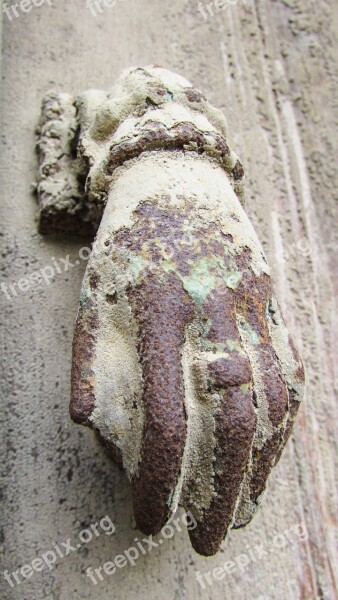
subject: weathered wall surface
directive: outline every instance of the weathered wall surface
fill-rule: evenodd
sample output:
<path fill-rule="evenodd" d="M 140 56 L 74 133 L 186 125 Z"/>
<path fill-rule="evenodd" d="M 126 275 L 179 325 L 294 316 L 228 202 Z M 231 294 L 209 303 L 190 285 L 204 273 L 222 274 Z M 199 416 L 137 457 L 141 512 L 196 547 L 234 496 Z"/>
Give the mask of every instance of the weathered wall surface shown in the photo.
<path fill-rule="evenodd" d="M 83 0 L 46 2 L 11 19 L 4 13 L 3 45 L 1 199 L 2 282 L 12 283 L 69 255 L 71 263 L 78 261 L 80 249 L 91 241 L 41 237 L 37 232 L 35 218 L 36 206 L 30 187 L 35 178 L 34 129 L 38 119 L 42 94 L 50 88 L 76 93 L 90 87 L 108 88 L 124 67 L 155 62 L 185 75 L 225 112 L 229 122 L 230 142 L 241 158 L 247 175 L 247 208 L 272 265 L 276 290 L 289 326 L 303 356 L 307 373 L 307 392 L 293 436 L 270 482 L 268 492 L 257 516 L 248 527 L 231 533 L 219 554 L 208 560 L 193 553 L 185 530 L 139 558 L 134 566 L 127 565 L 94 586 L 84 572 L 88 566 L 98 567 L 135 544 L 134 537 L 143 537 L 133 527 L 130 485 L 101 449 L 92 433 L 71 423 L 68 414 L 71 345 L 84 261 L 65 271 L 57 273 L 49 285 L 33 285 L 25 291 L 1 292 L 3 375 L 1 379 L 4 457 L 2 525 L 3 565 L 10 573 L 69 538 L 75 544 L 81 530 L 108 514 L 117 528 L 113 536 L 101 535 L 57 562 L 54 569 L 38 572 L 12 589 L 0 574 L 0 595 L 4 600 L 155 599 L 329 599 L 337 599 L 337 486 L 334 481 L 337 456 L 337 365 L 334 352 L 338 333 L 337 326 L 337 112 L 334 104 L 337 81 L 337 5 L 334 0 L 239 1 L 220 10 L 212 3 L 213 16 L 194 1 L 119 0 L 114 7 L 105 6 L 102 15 L 94 16 Z M 196 580 L 196 570 L 203 574 L 232 560 L 235 566 L 221 579 L 203 580 L 205 588 Z"/>

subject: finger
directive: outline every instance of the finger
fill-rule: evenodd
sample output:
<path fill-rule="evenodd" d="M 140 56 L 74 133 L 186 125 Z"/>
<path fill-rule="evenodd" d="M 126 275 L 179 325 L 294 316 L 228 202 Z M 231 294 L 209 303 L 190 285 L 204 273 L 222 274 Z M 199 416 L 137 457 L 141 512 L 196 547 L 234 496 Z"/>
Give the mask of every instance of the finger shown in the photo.
<path fill-rule="evenodd" d="M 267 480 L 276 461 L 276 457 L 284 437 L 288 406 L 288 397 L 279 366 L 268 344 L 262 348 L 258 348 L 255 358 L 253 350 L 251 363 L 253 368 L 254 378 L 254 387 L 258 411 L 257 418 L 257 428 L 253 444 L 251 462 L 247 475 L 240 504 L 236 513 L 235 526 L 241 526 L 250 521 L 258 506 L 259 497 L 265 489 Z"/>
<path fill-rule="evenodd" d="M 239 320 L 241 336 L 246 352 L 250 359 L 253 372 L 254 382 L 255 401 L 257 406 L 257 428 L 253 444 L 251 464 L 246 477 L 240 502 L 237 509 L 234 526 L 239 527 L 249 522 L 257 509 L 260 497 L 265 488 L 268 477 L 275 463 L 284 438 L 289 406 L 288 394 L 284 376 L 277 356 L 273 347 L 267 322 L 267 315 L 268 297 L 272 290 L 268 276 L 256 281 L 253 291 L 250 307 L 246 306 Z"/>
<path fill-rule="evenodd" d="M 141 375 L 133 336 L 130 324 L 130 315 L 123 290 L 116 288 L 115 274 L 111 270 L 107 273 L 102 267 L 97 268 L 94 257 L 87 268 L 82 286 L 80 307 L 76 322 L 73 346 L 72 379 L 72 390 L 70 406 L 71 417 L 76 422 L 88 425 L 99 433 L 114 460 L 121 466 L 123 456 L 123 466 L 131 476 L 137 467 L 142 431 L 142 415 L 140 407 Z"/>
<path fill-rule="evenodd" d="M 179 478 L 187 431 L 184 403 L 184 391 L 181 361 L 181 349 L 184 343 L 185 327 L 193 315 L 192 302 L 178 277 L 172 274 L 160 282 L 156 276 L 148 274 L 138 286 L 128 292 L 129 297 L 138 325 L 139 353 L 143 376 L 143 405 L 145 420 L 140 462 L 137 476 L 133 483 L 134 512 L 137 525 L 147 535 L 157 533 L 164 525 L 170 514 L 172 497 Z"/>
<path fill-rule="evenodd" d="M 211 324 L 206 340 L 206 348 L 212 346 L 216 349 L 223 347 L 227 350 L 227 357 L 217 358 L 208 364 L 209 383 L 211 390 L 218 392 L 218 402 L 214 417 L 215 421 L 214 475 L 212 500 L 208 508 L 204 509 L 201 517 L 197 518 L 197 527 L 189 532 L 192 544 L 196 551 L 205 555 L 212 555 L 217 551 L 232 521 L 243 479 L 250 457 L 250 452 L 256 424 L 256 419 L 252 394 L 252 376 L 249 362 L 240 348 L 240 341 L 236 324 L 234 306 L 234 298 L 230 289 L 223 289 L 213 294 L 213 298 L 205 303 L 205 313 Z"/>

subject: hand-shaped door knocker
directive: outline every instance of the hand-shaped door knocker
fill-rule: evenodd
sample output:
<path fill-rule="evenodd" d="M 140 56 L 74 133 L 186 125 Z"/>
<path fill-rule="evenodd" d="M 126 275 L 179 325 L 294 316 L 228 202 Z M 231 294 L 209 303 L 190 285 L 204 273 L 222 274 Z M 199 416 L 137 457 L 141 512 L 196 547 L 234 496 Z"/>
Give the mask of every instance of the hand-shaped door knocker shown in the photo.
<path fill-rule="evenodd" d="M 98 432 L 132 481 L 135 519 L 139 529 L 147 535 L 158 533 L 180 505 L 193 515 L 198 525 L 189 532 L 194 549 L 205 556 L 216 553 L 229 528 L 246 525 L 255 513 L 269 473 L 278 460 L 288 438 L 302 397 L 304 374 L 302 364 L 282 318 L 272 287 L 267 262 L 256 234 L 242 206 L 243 196 L 243 171 L 241 163 L 227 145 L 226 120 L 186 79 L 156 66 L 126 70 L 110 92 L 90 90 L 77 97 L 50 92 L 44 99 L 39 132 L 40 176 L 38 186 L 40 210 L 40 232 L 59 231 L 96 234 L 83 282 L 73 344 L 71 416 L 75 422 L 91 426 Z"/>

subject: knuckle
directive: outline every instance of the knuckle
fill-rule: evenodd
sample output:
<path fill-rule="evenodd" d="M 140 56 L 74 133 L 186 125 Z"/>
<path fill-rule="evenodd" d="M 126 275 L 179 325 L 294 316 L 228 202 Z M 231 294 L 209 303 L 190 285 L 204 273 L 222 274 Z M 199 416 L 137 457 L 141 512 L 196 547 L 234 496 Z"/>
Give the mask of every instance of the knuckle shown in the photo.
<path fill-rule="evenodd" d="M 243 384 L 248 383 L 252 380 L 252 376 L 250 363 L 247 357 L 239 354 L 240 353 L 233 353 L 229 358 L 221 357 L 207 364 L 207 370 L 209 382 L 213 387 L 220 388 L 224 388 L 234 386 L 239 386 Z"/>

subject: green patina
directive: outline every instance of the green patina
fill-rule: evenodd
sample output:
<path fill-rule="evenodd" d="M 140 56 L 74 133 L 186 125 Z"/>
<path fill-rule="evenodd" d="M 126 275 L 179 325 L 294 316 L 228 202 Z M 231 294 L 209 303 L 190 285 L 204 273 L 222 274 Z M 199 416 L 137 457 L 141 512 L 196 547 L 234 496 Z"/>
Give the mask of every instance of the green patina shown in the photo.
<path fill-rule="evenodd" d="M 144 271 L 146 265 L 146 261 L 142 258 L 142 256 L 134 254 L 135 253 L 130 253 L 129 256 L 129 263 L 131 272 L 134 279 L 135 280 L 137 280 L 142 272 L 143 271 Z"/>
<path fill-rule="evenodd" d="M 235 290 L 241 278 L 241 273 L 235 268 L 230 265 L 226 265 L 223 257 L 216 256 L 204 257 L 191 263 L 191 267 L 188 275 L 183 274 L 180 266 L 166 250 L 160 240 L 155 240 L 155 244 L 161 251 L 164 259 L 160 266 L 163 273 L 175 273 L 181 280 L 185 289 L 196 304 L 202 305 L 210 293 L 219 287 L 220 283 L 225 283 L 228 288 Z M 131 251 L 128 255 L 129 265 L 134 278 L 136 281 L 144 270 L 153 266 L 158 269 L 159 265 L 153 265 L 147 256 L 145 251 L 143 255 L 135 254 Z"/>
<path fill-rule="evenodd" d="M 186 290 L 195 302 L 199 304 L 203 303 L 210 292 L 218 287 L 220 281 L 225 282 L 227 286 L 232 289 L 236 288 L 242 275 L 236 269 L 230 270 L 224 263 L 224 259 L 216 256 L 212 256 L 207 258 L 202 258 L 193 264 L 188 276 L 179 275 Z"/>
<path fill-rule="evenodd" d="M 250 335 L 250 338 L 253 344 L 255 345 L 259 345 L 260 341 L 258 335 L 244 319 L 241 319 L 240 323 L 242 328 Z"/>
<path fill-rule="evenodd" d="M 174 495 L 174 491 L 172 491 L 169 495 L 168 499 L 166 503 L 169 508 L 171 508 L 173 501 Z"/>
<path fill-rule="evenodd" d="M 240 385 L 240 389 L 242 392 L 246 392 L 249 391 L 250 387 L 250 384 L 249 383 L 245 383 Z"/>
<path fill-rule="evenodd" d="M 83 305 L 88 301 L 91 295 L 91 293 L 90 288 L 89 288 L 87 283 L 84 283 L 82 286 L 80 294 L 80 304 Z"/>
<path fill-rule="evenodd" d="M 205 300 L 208 295 L 216 286 L 216 281 L 214 275 L 203 271 L 196 270 L 191 272 L 189 276 L 181 276 L 184 287 L 193 300 L 198 304 L 203 304 Z"/>
<path fill-rule="evenodd" d="M 212 351 L 216 353 L 224 353 L 225 351 L 225 347 L 226 347 L 224 343 L 215 342 L 209 341 L 211 340 L 204 339 L 203 342 L 203 346 L 204 350 L 208 350 Z"/>
<path fill-rule="evenodd" d="M 202 322 L 202 336 L 206 338 L 212 326 L 212 322 L 211 319 L 207 318 L 205 318 Z"/>
<path fill-rule="evenodd" d="M 240 343 L 236 340 L 228 339 L 226 342 L 226 344 L 229 350 L 237 352 L 242 353 L 242 349 Z"/>

